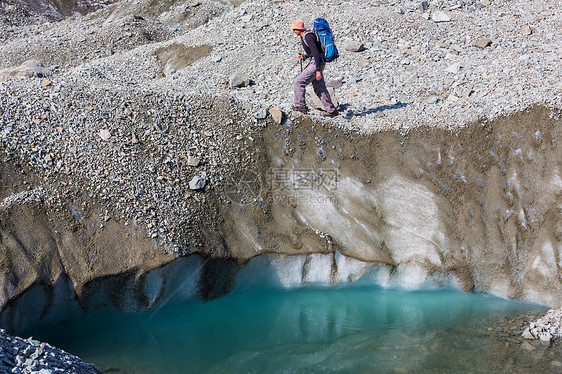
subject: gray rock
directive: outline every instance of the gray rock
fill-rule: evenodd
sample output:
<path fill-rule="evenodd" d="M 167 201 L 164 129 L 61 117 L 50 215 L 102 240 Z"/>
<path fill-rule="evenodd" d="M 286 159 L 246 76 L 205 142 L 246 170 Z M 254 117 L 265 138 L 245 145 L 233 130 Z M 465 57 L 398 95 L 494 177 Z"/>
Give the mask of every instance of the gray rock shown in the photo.
<path fill-rule="evenodd" d="M 111 137 L 111 133 L 106 129 L 100 129 L 99 134 L 100 138 L 105 141 L 108 141 Z"/>
<path fill-rule="evenodd" d="M 325 111 L 325 109 L 322 104 L 320 100 L 316 94 L 311 86 L 307 86 L 306 92 L 309 98 L 310 105 L 314 108 L 321 111 Z M 332 100 L 332 104 L 337 108 L 338 108 L 339 104 L 335 90 L 333 87 L 327 87 L 329 93 Z"/>
<path fill-rule="evenodd" d="M 531 333 L 529 328 L 526 328 L 522 334 L 522 337 L 525 339 L 535 339 L 535 338 Z"/>
<path fill-rule="evenodd" d="M 14 78 L 33 78 L 37 77 L 41 78 L 50 76 L 51 72 L 38 60 L 29 60 L 17 67 L 0 70 L 0 82 L 3 81 Z"/>
<path fill-rule="evenodd" d="M 483 38 L 478 40 L 473 43 L 473 46 L 480 48 L 484 48 L 490 45 L 491 43 L 491 39 L 485 38 Z"/>
<path fill-rule="evenodd" d="M 522 35 L 531 35 L 533 31 L 531 27 L 528 25 L 526 25 L 522 27 L 521 32 Z"/>
<path fill-rule="evenodd" d="M 193 177 L 191 181 L 189 183 L 189 188 L 192 190 L 200 190 L 204 188 L 206 184 L 207 180 L 207 178 L 205 174 L 201 175 L 203 176 L 197 176 Z"/>
<path fill-rule="evenodd" d="M 395 11 L 396 13 L 401 15 L 404 14 L 404 10 L 400 7 L 396 8 L 395 7 Z"/>
<path fill-rule="evenodd" d="M 455 74 L 459 73 L 462 68 L 462 67 L 460 63 L 455 63 L 453 64 L 448 66 L 445 71 L 451 73 Z"/>
<path fill-rule="evenodd" d="M 267 118 L 268 114 L 268 110 L 265 108 L 263 108 L 259 110 L 255 113 L 255 118 L 259 120 L 263 120 Z"/>
<path fill-rule="evenodd" d="M 238 73 L 233 75 L 232 75 L 229 82 L 231 88 L 238 88 L 245 87 L 249 86 L 250 82 L 249 78 L 246 74 L 242 73 Z"/>
<path fill-rule="evenodd" d="M 463 52 L 463 48 L 457 44 L 453 44 L 449 47 L 454 51 L 458 53 L 456 54 L 458 54 L 462 52 Z"/>
<path fill-rule="evenodd" d="M 419 5 L 419 9 L 424 12 L 428 10 L 429 6 L 428 2 L 426 1 L 422 1 Z"/>
<path fill-rule="evenodd" d="M 348 43 L 347 43 L 345 47 L 345 50 L 352 52 L 359 52 L 363 50 L 364 48 L 364 46 L 362 42 L 358 41 L 352 41 Z"/>
<path fill-rule="evenodd" d="M 438 23 L 445 22 L 449 22 L 452 20 L 451 19 L 446 12 L 442 11 L 436 11 L 431 15 L 431 19 L 435 22 Z"/>
<path fill-rule="evenodd" d="M 364 68 L 370 65 L 370 61 L 366 59 L 363 59 L 359 61 L 358 64 L 359 67 Z"/>
<path fill-rule="evenodd" d="M 547 332 L 542 332 L 544 333 L 539 333 L 539 338 L 541 343 L 545 343 L 548 344 L 550 343 L 552 339 L 552 335 L 551 334 Z"/>
<path fill-rule="evenodd" d="M 188 156 L 188 160 L 187 162 L 189 166 L 193 166 L 196 167 L 200 165 L 200 159 L 198 157 L 190 156 L 192 155 Z"/>
<path fill-rule="evenodd" d="M 343 81 L 340 77 L 340 79 L 331 80 L 331 81 L 327 83 L 327 86 L 333 87 L 333 88 L 337 89 L 342 87 L 343 85 Z"/>
<path fill-rule="evenodd" d="M 438 95 L 432 95 L 425 98 L 424 101 L 427 104 L 434 104 L 438 103 L 441 99 Z"/>

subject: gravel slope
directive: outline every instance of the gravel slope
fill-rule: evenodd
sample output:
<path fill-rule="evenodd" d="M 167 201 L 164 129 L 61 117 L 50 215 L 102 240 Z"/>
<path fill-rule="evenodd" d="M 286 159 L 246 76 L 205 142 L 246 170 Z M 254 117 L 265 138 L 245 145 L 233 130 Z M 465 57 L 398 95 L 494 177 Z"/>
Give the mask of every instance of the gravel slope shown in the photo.
<path fill-rule="evenodd" d="M 42 374 L 57 373 L 95 374 L 100 372 L 95 369 L 94 365 L 85 363 L 79 358 L 68 353 L 60 349 L 53 347 L 47 343 L 40 342 L 31 338 L 25 339 L 8 335 L 4 330 L 0 329 L 0 372 L 5 373 L 19 373 L 23 374 L 32 373 Z"/>
<path fill-rule="evenodd" d="M 490 119 L 539 104 L 560 107 L 562 100 L 562 36 L 558 31 L 562 26 L 562 15 L 556 11 L 559 1 L 438 1 L 428 2 L 426 12 L 418 2 L 336 1 L 326 5 L 322 2 L 308 1 L 275 2 L 250 0 L 237 7 L 211 2 L 197 1 L 150 10 L 150 4 L 124 1 L 85 17 L 24 31 L 1 46 L 0 67 L 11 67 L 34 57 L 59 71 L 54 81 L 76 79 L 100 86 L 124 85 L 177 92 L 203 92 L 207 94 L 232 96 L 252 111 L 277 106 L 288 109 L 292 100 L 292 80 L 299 71 L 295 57 L 301 47 L 288 28 L 292 19 L 302 18 L 309 26 L 317 15 L 329 19 L 341 52 L 340 59 L 328 65 L 326 76 L 328 80 L 341 80 L 343 86 L 336 90 L 343 115 L 332 121 L 341 126 L 369 131 L 385 128 L 408 128 L 421 125 L 457 127 L 485 116 Z M 155 55 L 156 49 L 179 43 L 188 47 L 207 45 L 212 48 L 211 53 L 163 78 L 162 67 Z M 255 85 L 233 91 L 227 87 L 228 78 L 235 73 L 246 73 Z M 352 40 L 364 44 L 362 52 L 351 52 L 344 49 Z M 489 46 L 480 48 L 472 44 L 487 37 Z M 451 21 L 438 23 L 433 19 L 440 13 Z M 65 71 L 65 66 L 77 68 Z"/>

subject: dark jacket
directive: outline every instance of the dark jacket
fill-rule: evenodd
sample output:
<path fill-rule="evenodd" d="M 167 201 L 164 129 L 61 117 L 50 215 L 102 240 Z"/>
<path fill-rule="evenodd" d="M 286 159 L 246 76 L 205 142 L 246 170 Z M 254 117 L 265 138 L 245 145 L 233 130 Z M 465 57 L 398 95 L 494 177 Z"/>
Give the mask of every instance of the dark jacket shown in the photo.
<path fill-rule="evenodd" d="M 324 56 L 321 47 L 320 43 L 314 32 L 308 32 L 301 38 L 301 42 L 306 55 L 305 57 L 313 57 L 315 62 L 316 68 L 317 71 L 321 71 L 321 68 L 324 63 Z"/>

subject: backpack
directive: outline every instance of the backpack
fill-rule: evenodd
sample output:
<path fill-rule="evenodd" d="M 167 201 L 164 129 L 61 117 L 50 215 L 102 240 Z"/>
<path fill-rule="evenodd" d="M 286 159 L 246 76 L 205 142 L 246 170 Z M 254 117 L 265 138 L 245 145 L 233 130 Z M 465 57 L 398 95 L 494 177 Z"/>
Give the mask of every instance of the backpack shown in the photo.
<path fill-rule="evenodd" d="M 314 21 L 314 26 L 313 30 L 306 33 L 305 36 L 309 33 L 314 33 L 320 49 L 323 53 L 326 62 L 331 62 L 335 60 L 339 57 L 339 53 L 335 44 L 333 35 L 327 21 L 322 18 L 316 18 Z M 304 41 L 306 45 L 306 39 L 303 37 Z"/>
<path fill-rule="evenodd" d="M 314 21 L 314 26 L 313 30 L 317 37 L 320 41 L 324 54 L 326 62 L 331 62 L 335 60 L 339 57 L 339 53 L 335 44 L 334 37 L 328 23 L 325 19 L 321 18 L 316 18 Z"/>

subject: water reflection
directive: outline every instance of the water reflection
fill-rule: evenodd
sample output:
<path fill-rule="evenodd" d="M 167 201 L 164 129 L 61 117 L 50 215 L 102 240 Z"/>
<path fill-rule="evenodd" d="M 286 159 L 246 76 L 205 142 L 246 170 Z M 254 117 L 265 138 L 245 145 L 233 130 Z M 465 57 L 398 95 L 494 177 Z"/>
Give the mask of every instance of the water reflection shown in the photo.
<path fill-rule="evenodd" d="M 236 293 L 205 303 L 197 301 L 164 309 L 151 316 L 150 312 L 135 314 L 100 314 L 77 318 L 30 332 L 34 336 L 78 355 L 102 369 L 119 368 L 120 372 L 161 372 L 174 373 L 197 372 L 371 372 L 419 371 L 474 369 L 487 365 L 487 335 L 471 336 L 475 326 L 514 312 L 538 308 L 532 305 L 495 298 L 452 291 L 426 291 L 410 292 L 369 287 L 351 287 L 341 289 L 253 290 Z M 464 365 L 459 357 L 474 357 Z"/>

